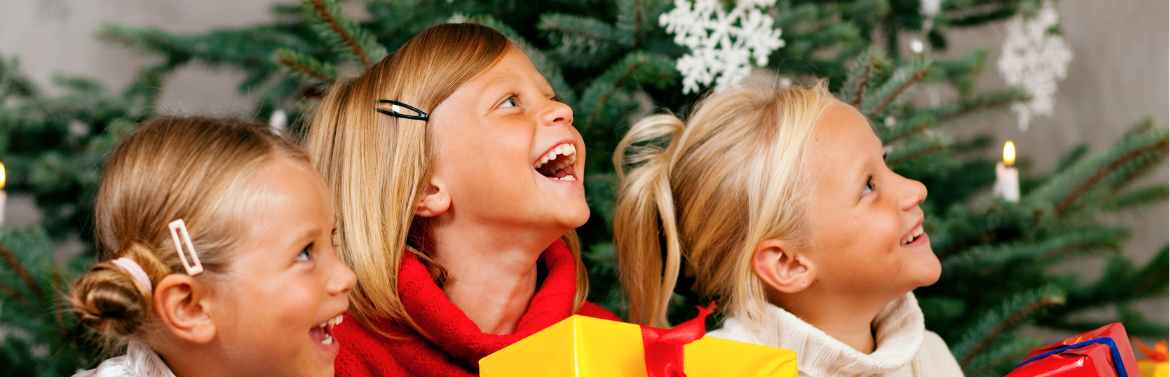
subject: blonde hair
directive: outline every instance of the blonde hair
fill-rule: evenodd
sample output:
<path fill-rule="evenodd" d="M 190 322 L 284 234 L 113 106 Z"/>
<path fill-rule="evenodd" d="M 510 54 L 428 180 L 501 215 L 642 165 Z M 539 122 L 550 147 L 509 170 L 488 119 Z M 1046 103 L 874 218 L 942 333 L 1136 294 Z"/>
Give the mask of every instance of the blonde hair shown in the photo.
<path fill-rule="evenodd" d="M 406 324 L 422 332 L 406 311 L 398 294 L 398 273 L 404 253 L 410 249 L 441 283 L 446 272 L 431 259 L 413 214 L 420 192 L 430 177 L 433 158 L 432 137 L 428 125 L 421 121 L 397 118 L 378 113 L 375 108 L 379 99 L 398 100 L 429 113 L 460 86 L 498 62 L 513 45 L 499 32 L 478 24 L 444 24 L 432 27 L 412 37 L 397 51 L 371 67 L 358 77 L 334 85 L 319 104 L 310 124 L 307 142 L 311 157 L 334 192 L 339 218 L 340 254 L 356 273 L 358 283 L 351 294 L 351 314 L 366 327 L 381 332 L 373 323 L 374 319 L 385 318 Z M 577 259 L 578 288 L 576 305 L 584 300 L 587 282 L 575 237 L 571 233 L 565 237 Z"/>
<path fill-rule="evenodd" d="M 136 287 L 132 274 L 113 263 L 114 258 L 127 257 L 143 268 L 152 287 L 169 274 L 184 271 L 168 229 L 168 222 L 182 218 L 187 226 L 199 259 L 207 273 L 223 272 L 229 266 L 229 251 L 235 241 L 236 230 L 249 220 L 242 216 L 241 206 L 251 196 L 244 184 L 263 162 L 280 156 L 309 165 L 308 156 L 297 146 L 268 131 L 264 125 L 240 121 L 192 117 L 159 117 L 145 123 L 116 147 L 106 163 L 96 200 L 95 221 L 100 261 L 76 281 L 68 295 L 69 304 L 82 322 L 95 330 L 109 351 L 133 337 L 141 338 L 153 319 L 150 303 L 154 292 Z"/>
<path fill-rule="evenodd" d="M 672 115 L 653 115 L 634 124 L 615 149 L 614 164 L 621 182 L 613 221 L 621 281 L 628 300 L 630 321 L 644 324 L 665 325 L 668 305 L 683 263 L 695 280 L 695 291 L 706 297 L 718 299 L 721 312 L 759 318 L 767 299 L 763 285 L 752 273 L 751 260 L 756 244 L 767 239 L 801 240 L 801 198 L 809 189 L 803 168 L 804 148 L 820 115 L 833 99 L 822 82 L 811 87 L 775 88 L 746 87 L 730 88 L 707 97 L 697 104 L 687 123 Z"/>

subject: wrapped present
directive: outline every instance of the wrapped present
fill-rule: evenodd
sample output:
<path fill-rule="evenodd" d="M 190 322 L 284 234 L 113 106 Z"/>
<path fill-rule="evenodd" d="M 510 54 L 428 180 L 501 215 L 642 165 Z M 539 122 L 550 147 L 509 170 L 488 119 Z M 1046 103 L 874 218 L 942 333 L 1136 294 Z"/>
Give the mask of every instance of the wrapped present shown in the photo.
<path fill-rule="evenodd" d="M 1167 377 L 1170 373 L 1170 369 L 1167 345 L 1166 341 L 1161 341 L 1151 347 L 1138 340 L 1137 343 L 1138 348 L 1145 356 L 1145 358 L 1138 360 L 1138 367 L 1141 377 Z"/>
<path fill-rule="evenodd" d="M 704 319 L 708 309 L 702 309 L 700 316 L 672 329 L 659 329 L 575 315 L 479 360 L 480 377 L 543 376 L 577 376 L 581 377 L 608 376 L 650 377 L 765 376 L 796 377 L 797 373 L 796 355 L 793 351 L 738 342 L 705 336 Z"/>
<path fill-rule="evenodd" d="M 1124 327 L 1119 323 L 1113 323 L 1092 331 L 1086 332 L 1040 348 L 1034 351 L 1018 366 L 1005 377 L 1096 377 L 1100 376 L 1137 377 L 1137 364 Z"/>

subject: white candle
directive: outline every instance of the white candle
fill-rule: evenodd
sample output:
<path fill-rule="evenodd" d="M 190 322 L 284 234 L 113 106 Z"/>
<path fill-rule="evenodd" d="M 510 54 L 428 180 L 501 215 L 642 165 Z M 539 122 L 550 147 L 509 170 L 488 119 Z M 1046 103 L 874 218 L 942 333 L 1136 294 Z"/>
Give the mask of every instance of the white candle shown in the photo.
<path fill-rule="evenodd" d="M 1009 140 L 1005 144 L 1003 150 L 1003 159 L 996 167 L 996 181 L 994 189 L 995 194 L 1000 197 L 1009 202 L 1018 202 L 1020 197 L 1019 186 L 1019 178 L 1018 171 L 1014 166 L 1016 155 L 1015 147 L 1013 142 Z"/>
<path fill-rule="evenodd" d="M 0 162 L 0 225 L 2 225 L 4 220 L 4 214 L 6 206 L 6 193 L 3 189 L 6 184 L 6 170 L 3 164 Z"/>

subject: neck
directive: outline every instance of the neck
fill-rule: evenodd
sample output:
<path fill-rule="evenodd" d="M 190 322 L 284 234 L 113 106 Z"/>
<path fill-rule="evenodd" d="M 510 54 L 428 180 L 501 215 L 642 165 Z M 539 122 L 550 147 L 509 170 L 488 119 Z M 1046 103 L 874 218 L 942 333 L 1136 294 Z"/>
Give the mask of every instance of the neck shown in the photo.
<path fill-rule="evenodd" d="M 448 298 L 458 307 L 484 332 L 494 334 L 510 334 L 526 309 L 536 289 L 536 265 L 542 252 L 556 239 L 556 235 L 540 234 L 524 234 L 513 229 L 502 230 L 468 224 L 440 223 L 430 225 L 429 232 L 434 259 L 449 273 L 443 288 Z"/>
<path fill-rule="evenodd" d="M 783 308 L 837 340 L 864 354 L 871 354 L 876 348 L 874 329 L 874 323 L 877 316 L 891 300 L 876 300 L 869 298 L 836 294 L 811 290 L 786 296 L 777 301 Z"/>

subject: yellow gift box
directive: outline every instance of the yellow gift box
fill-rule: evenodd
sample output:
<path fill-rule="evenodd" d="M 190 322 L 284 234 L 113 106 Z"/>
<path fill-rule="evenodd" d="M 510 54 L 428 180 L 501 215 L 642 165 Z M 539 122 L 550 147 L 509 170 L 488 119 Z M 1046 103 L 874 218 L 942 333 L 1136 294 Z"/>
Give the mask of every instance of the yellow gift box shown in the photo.
<path fill-rule="evenodd" d="M 641 377 L 647 375 L 643 349 L 642 330 L 638 325 L 575 315 L 479 360 L 480 377 L 547 376 L 599 377 L 604 376 Z M 728 376 L 768 376 L 797 377 L 796 354 L 791 350 L 767 347 L 706 336 L 684 346 L 684 367 L 687 377 Z"/>
<path fill-rule="evenodd" d="M 1166 361 L 1138 360 L 1138 366 L 1141 377 L 1167 377 L 1170 372 L 1170 366 Z"/>
<path fill-rule="evenodd" d="M 1150 346 L 1140 340 L 1135 340 L 1135 344 L 1138 346 L 1138 350 L 1142 352 L 1146 358 L 1138 360 L 1138 368 L 1141 377 L 1170 377 L 1170 365 L 1167 364 L 1170 357 L 1166 341 L 1159 341 L 1154 346 Z"/>

